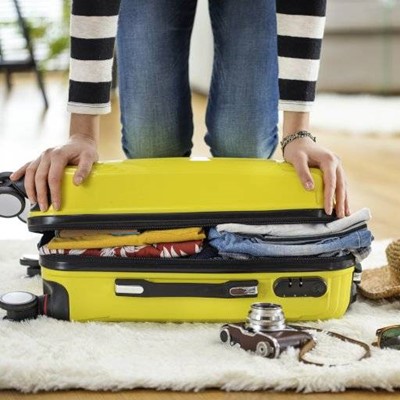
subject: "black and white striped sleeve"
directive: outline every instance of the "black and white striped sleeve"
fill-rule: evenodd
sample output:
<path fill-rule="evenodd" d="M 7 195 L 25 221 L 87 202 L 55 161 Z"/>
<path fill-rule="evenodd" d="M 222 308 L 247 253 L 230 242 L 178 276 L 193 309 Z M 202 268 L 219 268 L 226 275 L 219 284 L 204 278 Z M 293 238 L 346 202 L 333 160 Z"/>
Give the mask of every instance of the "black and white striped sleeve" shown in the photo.
<path fill-rule="evenodd" d="M 68 111 L 81 114 L 104 114 L 110 112 L 110 92 L 112 76 L 112 67 L 114 47 L 120 3 L 120 0 L 73 0 L 72 7 L 70 33 L 71 31 L 71 49 Z"/>
<path fill-rule="evenodd" d="M 304 112 L 310 111 L 314 100 L 319 68 L 322 40 L 324 32 L 326 9 L 326 0 L 277 0 L 278 48 L 280 101 L 279 106 L 280 110 Z"/>

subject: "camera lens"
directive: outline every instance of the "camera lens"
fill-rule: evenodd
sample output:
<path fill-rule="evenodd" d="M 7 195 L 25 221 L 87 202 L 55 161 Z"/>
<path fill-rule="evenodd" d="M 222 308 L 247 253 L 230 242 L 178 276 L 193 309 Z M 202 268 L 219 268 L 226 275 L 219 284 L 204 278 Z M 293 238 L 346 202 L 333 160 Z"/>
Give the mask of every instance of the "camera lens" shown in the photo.
<path fill-rule="evenodd" d="M 280 305 L 271 303 L 256 303 L 252 304 L 245 323 L 245 328 L 258 332 L 281 330 L 285 328 L 285 319 L 284 314 Z"/>

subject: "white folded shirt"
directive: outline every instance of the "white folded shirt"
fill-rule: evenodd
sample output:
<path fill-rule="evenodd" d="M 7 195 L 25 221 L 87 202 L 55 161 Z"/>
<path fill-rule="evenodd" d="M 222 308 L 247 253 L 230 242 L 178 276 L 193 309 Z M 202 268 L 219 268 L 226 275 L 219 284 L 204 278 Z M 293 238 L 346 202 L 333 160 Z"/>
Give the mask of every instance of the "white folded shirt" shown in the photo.
<path fill-rule="evenodd" d="M 367 221 L 371 219 L 371 214 L 369 208 L 363 208 L 349 216 L 326 223 L 288 224 L 255 225 L 239 224 L 232 223 L 224 224 L 220 224 L 216 226 L 217 232 L 226 232 L 250 235 L 262 235 L 276 237 L 302 237 L 323 236 L 338 233 L 342 233 L 365 225 Z"/>

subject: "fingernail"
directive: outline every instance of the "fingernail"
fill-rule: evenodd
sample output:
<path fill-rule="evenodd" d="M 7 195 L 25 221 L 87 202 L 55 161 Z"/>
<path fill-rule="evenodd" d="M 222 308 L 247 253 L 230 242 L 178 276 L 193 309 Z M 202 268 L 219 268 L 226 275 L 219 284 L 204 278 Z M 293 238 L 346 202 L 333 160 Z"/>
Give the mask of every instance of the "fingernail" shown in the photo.
<path fill-rule="evenodd" d="M 54 209 L 57 211 L 59 211 L 60 207 L 60 206 L 59 202 L 54 201 L 52 204 Z"/>
<path fill-rule="evenodd" d="M 313 183 L 309 181 L 310 182 L 306 182 L 305 186 L 307 190 L 312 190 L 314 187 Z"/>
<path fill-rule="evenodd" d="M 81 176 L 77 176 L 79 177 L 76 177 L 76 184 L 78 185 L 82 183 L 83 179 Z"/>
<path fill-rule="evenodd" d="M 46 211 L 46 207 L 45 206 L 43 203 L 39 203 L 40 210 L 43 212 Z"/>
<path fill-rule="evenodd" d="M 327 212 L 328 215 L 332 215 L 332 210 L 333 212 L 332 208 L 329 208 Z"/>
<path fill-rule="evenodd" d="M 13 179 L 14 178 L 14 174 L 13 172 L 10 176 L 10 179 Z"/>

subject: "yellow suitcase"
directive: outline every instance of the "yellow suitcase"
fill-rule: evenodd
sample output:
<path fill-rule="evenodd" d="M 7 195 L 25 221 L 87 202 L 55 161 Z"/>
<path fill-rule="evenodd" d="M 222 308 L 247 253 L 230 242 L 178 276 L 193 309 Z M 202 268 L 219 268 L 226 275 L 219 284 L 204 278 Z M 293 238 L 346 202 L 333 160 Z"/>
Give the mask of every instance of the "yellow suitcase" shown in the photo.
<path fill-rule="evenodd" d="M 48 254 L 40 257 L 44 294 L 41 306 L 45 314 L 59 319 L 81 321 L 215 321 L 234 322 L 243 321 L 252 303 L 265 302 L 281 304 L 288 320 L 312 320 L 341 317 L 353 299 L 353 276 L 355 265 L 353 256 L 323 258 L 315 257 L 266 257 L 248 260 L 206 260 L 179 258 L 135 258 L 93 257 L 74 255 Z M 92 174 L 85 183 L 77 187 L 72 182 L 75 167 L 66 168 L 62 186 L 62 207 L 59 212 L 51 208 L 45 213 L 36 208 L 30 211 L 28 226 L 31 231 L 43 233 L 47 241 L 57 229 L 105 229 L 116 228 L 159 229 L 195 226 L 210 227 L 220 223 L 233 222 L 252 224 L 318 222 L 326 222 L 335 218 L 326 215 L 323 209 L 323 180 L 320 170 L 312 169 L 316 189 L 308 192 L 302 186 L 293 167 L 287 163 L 258 159 L 208 159 L 164 158 L 160 159 L 141 159 L 99 163 L 94 166 Z"/>

